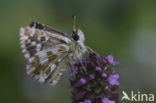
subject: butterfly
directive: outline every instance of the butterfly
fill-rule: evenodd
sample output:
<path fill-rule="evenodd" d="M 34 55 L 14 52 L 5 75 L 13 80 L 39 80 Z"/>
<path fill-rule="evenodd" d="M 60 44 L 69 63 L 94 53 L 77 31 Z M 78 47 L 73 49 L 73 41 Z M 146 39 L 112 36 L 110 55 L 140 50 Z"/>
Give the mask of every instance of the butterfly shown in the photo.
<path fill-rule="evenodd" d="M 36 22 L 31 22 L 30 26 L 21 27 L 20 30 L 20 45 L 24 54 L 25 57 L 28 61 L 28 65 L 27 63 L 26 70 L 27 74 L 41 83 L 45 82 L 53 86 L 57 84 L 64 72 L 67 68 L 72 68 L 74 61 L 80 60 L 83 56 L 86 51 L 87 50 L 85 45 L 84 44 L 85 36 L 84 38 L 84 33 L 78 28 L 76 29 L 74 24 L 72 31 L 70 35 L 68 35 L 65 33 L 52 28 L 43 24 L 40 24 Z"/>

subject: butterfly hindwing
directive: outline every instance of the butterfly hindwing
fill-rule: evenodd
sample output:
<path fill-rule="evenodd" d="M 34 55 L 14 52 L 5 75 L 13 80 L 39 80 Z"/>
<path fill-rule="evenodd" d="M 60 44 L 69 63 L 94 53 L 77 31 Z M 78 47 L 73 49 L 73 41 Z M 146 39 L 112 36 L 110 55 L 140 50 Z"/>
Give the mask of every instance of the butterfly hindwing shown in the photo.
<path fill-rule="evenodd" d="M 61 73 L 62 75 L 62 69 L 64 72 L 65 68 L 66 67 L 62 68 L 59 67 L 63 66 L 60 64 L 65 64 L 62 62 L 66 59 L 63 58 L 66 58 L 68 49 L 70 49 L 67 46 L 63 45 L 57 45 L 57 47 L 46 49 L 48 50 L 44 50 L 34 55 L 36 56 L 32 57 L 30 61 L 29 62 L 29 63 L 26 68 L 27 74 L 34 78 L 40 82 L 42 83 L 48 81 L 50 81 L 51 84 L 56 81 L 57 81 L 57 78 L 54 76 L 57 75 Z M 53 77 L 55 78 L 51 79 L 49 78 Z M 56 71 L 61 71 L 59 72 Z"/>
<path fill-rule="evenodd" d="M 47 79 L 47 80 L 50 84 L 51 85 L 56 85 L 56 84 L 60 79 L 60 78 L 63 74 L 63 73 L 67 67 L 69 62 L 67 57 L 65 55 L 65 57 L 61 59 L 59 63 L 58 63 L 56 68 L 50 75 Z"/>

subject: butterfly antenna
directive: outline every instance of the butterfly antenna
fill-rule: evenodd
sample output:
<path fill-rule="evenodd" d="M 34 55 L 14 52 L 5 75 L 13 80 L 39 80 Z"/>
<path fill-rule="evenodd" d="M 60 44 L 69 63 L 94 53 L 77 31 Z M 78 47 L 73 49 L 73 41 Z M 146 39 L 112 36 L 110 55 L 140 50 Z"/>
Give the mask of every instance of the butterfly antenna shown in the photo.
<path fill-rule="evenodd" d="M 75 15 L 71 16 L 73 17 L 73 29 L 75 29 L 76 21 L 76 16 Z"/>

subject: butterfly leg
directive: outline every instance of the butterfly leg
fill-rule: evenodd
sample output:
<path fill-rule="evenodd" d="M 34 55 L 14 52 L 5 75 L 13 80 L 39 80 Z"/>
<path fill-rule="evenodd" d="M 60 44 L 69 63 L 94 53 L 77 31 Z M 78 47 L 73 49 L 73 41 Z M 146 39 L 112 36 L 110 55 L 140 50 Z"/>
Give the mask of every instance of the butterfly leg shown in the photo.
<path fill-rule="evenodd" d="M 94 51 L 88 46 L 85 47 L 92 52 Z"/>
<path fill-rule="evenodd" d="M 82 67 L 84 70 L 86 74 L 87 74 L 87 73 L 86 69 L 81 60 L 82 59 L 79 59 L 80 63 L 81 63 Z"/>

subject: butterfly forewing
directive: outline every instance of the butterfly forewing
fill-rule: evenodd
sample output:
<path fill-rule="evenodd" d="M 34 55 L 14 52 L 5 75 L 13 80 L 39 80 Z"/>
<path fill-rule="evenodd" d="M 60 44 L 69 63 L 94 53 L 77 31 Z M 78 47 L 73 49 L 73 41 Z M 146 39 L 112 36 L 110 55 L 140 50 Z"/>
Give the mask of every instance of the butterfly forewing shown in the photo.
<path fill-rule="evenodd" d="M 26 27 L 22 27 L 20 31 L 20 42 L 22 50 L 22 51 L 25 55 L 25 58 L 27 58 L 29 62 L 26 68 L 27 74 L 34 78 L 40 82 L 44 82 L 49 81 L 52 85 L 56 83 L 59 79 L 65 69 L 67 65 L 68 60 L 66 57 L 68 54 L 69 48 L 67 44 L 71 42 L 71 40 L 63 33 L 56 30 L 50 28 L 41 24 L 36 23 L 32 23 L 31 25 Z"/>

